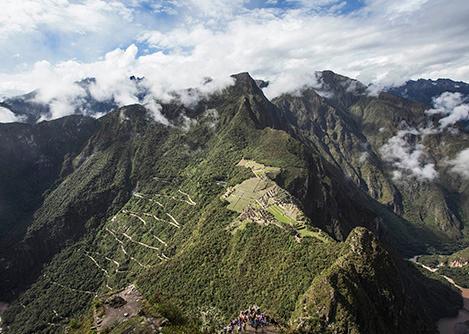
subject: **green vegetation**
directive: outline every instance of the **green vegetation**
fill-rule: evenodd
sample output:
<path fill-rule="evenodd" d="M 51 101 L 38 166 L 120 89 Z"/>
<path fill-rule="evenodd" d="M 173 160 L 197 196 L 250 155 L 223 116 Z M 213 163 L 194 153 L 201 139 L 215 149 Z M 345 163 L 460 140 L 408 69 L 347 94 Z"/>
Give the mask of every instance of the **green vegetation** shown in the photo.
<path fill-rule="evenodd" d="M 439 274 L 449 277 L 455 281 L 455 283 L 464 288 L 469 288 L 469 248 L 465 248 L 450 255 L 428 255 L 420 256 L 418 259 L 419 262 L 429 267 L 433 268 L 437 268 Z"/>
<path fill-rule="evenodd" d="M 418 257 L 418 262 L 431 268 L 437 268 L 444 260 L 445 262 L 445 256 L 435 255 L 423 255 Z"/>
<path fill-rule="evenodd" d="M 399 333 L 403 332 L 422 333 L 437 333 L 435 323 L 442 313 L 456 313 L 462 302 L 457 292 L 437 281 L 427 279 L 416 269 L 409 264 L 397 261 L 382 247 L 370 232 L 362 228 L 356 228 L 349 236 L 336 262 L 316 277 L 311 286 L 299 302 L 293 317 L 297 333 L 332 333 L 343 332 L 346 327 L 348 333 Z M 355 305 L 365 305 L 357 309 Z M 391 322 L 394 326 L 386 326 Z"/>
<path fill-rule="evenodd" d="M 469 266 L 459 267 L 451 267 L 445 266 L 438 269 L 438 273 L 444 275 L 453 279 L 456 284 L 464 288 L 469 288 Z"/>
<path fill-rule="evenodd" d="M 176 104 L 164 105 L 164 111 L 174 124 L 181 125 L 180 112 L 186 112 L 198 121 L 188 127 L 166 127 L 149 120 L 141 106 L 128 106 L 99 119 L 99 128 L 81 151 L 68 157 L 69 169 L 46 194 L 18 254 L 12 257 L 37 259 L 37 274 L 32 285 L 16 300 L 4 315 L 11 333 L 46 333 L 63 332 L 65 328 L 75 333 L 92 331 L 94 310 L 99 314 L 101 298 L 134 283 L 148 302 L 145 313 L 115 326 L 110 333 L 140 332 L 145 334 L 149 329 L 146 315 L 166 317 L 170 322 L 163 333 L 195 333 L 227 321 L 249 305 L 256 304 L 284 325 L 305 318 L 321 328 L 330 326 L 339 333 L 349 328 L 359 332 L 376 332 L 402 320 L 399 330 L 416 326 L 433 331 L 432 321 L 455 310 L 448 304 L 458 304 L 459 300 L 452 291 L 414 272 L 385 251 L 369 233 L 361 229 L 352 233 L 347 242 L 342 242 L 357 224 L 379 231 L 398 250 L 421 249 L 430 238 L 421 227 L 412 225 L 389 210 L 389 204 L 373 200 L 345 176 L 362 172 L 339 168 L 346 145 L 317 145 L 318 134 L 305 138 L 272 128 L 278 125 L 280 111 L 263 96 L 251 80 L 234 85 L 206 99 L 191 110 Z M 357 179 L 375 178 L 372 189 L 379 189 L 378 200 L 389 201 L 394 194 L 385 177 L 371 165 L 368 172 Z M 215 318 L 200 314 L 201 310 L 216 310 Z M 338 112 L 328 109 L 319 116 L 332 115 L 337 118 Z M 429 296 L 416 283 L 436 291 Z M 26 272 L 26 268 L 16 268 L 11 277 Z M 398 315 L 404 309 L 415 322 Z M 205 113 L 217 109 L 216 121 Z M 331 130 L 324 138 L 340 138 Z M 352 305 L 359 305 L 360 313 L 354 314 Z M 325 322 L 329 311 L 337 316 Z M 433 304 L 442 306 L 439 311 L 427 306 Z M 416 311 L 417 307 L 425 308 L 421 315 Z M 416 306 L 406 300 L 419 301 Z"/>
<path fill-rule="evenodd" d="M 279 205 L 272 205 L 267 208 L 267 210 L 271 213 L 272 213 L 275 218 L 276 219 L 280 222 L 288 225 L 295 226 L 297 223 L 297 221 L 285 214 L 284 210 L 281 209 Z"/>
<path fill-rule="evenodd" d="M 251 210 L 258 213 L 251 214 L 251 217 L 247 217 L 243 213 L 235 222 L 235 227 L 233 232 L 244 229 L 249 222 L 254 223 L 269 224 L 269 218 L 265 216 L 267 212 L 271 214 L 273 219 L 291 229 L 301 237 L 314 237 L 324 242 L 331 240 L 326 235 L 319 232 L 311 230 L 306 224 L 304 214 L 291 199 L 289 194 L 282 189 L 273 181 L 281 172 L 281 168 L 263 165 L 253 160 L 242 159 L 237 165 L 251 169 L 256 176 L 255 178 L 250 178 L 233 187 L 229 188 L 221 198 L 229 202 L 227 208 L 238 213 L 242 213 L 246 210 Z M 281 200 L 285 205 L 291 206 L 289 211 L 277 203 Z"/>
<path fill-rule="evenodd" d="M 254 175 L 258 178 L 263 179 L 268 178 L 272 180 L 276 178 L 279 173 L 280 175 L 281 169 L 277 167 L 267 166 L 264 165 L 253 160 L 249 160 L 243 159 L 238 163 L 238 166 L 240 166 L 251 169 Z"/>

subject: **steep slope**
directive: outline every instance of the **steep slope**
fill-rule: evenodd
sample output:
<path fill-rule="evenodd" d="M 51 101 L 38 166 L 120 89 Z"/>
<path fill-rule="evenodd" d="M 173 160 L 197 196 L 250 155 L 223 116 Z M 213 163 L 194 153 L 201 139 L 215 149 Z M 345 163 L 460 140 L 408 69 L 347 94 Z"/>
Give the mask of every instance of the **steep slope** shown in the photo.
<path fill-rule="evenodd" d="M 433 162 L 440 177 L 434 180 L 394 180 L 393 184 L 402 193 L 402 213 L 404 217 L 413 222 L 430 226 L 437 231 L 441 231 L 451 238 L 461 237 L 464 226 L 467 222 L 467 215 L 461 214 L 465 207 L 460 198 L 465 198 L 467 193 L 467 182 L 448 172 L 448 166 L 443 162 L 463 149 L 467 143 L 469 138 L 464 132 L 459 134 L 449 131 L 431 133 L 422 135 L 417 131 L 412 133 L 411 129 L 422 129 L 428 127 L 428 119 L 424 113 L 426 108 L 420 104 L 413 103 L 386 93 L 382 93 L 376 98 L 365 97 L 352 106 L 349 110 L 356 116 L 363 133 L 368 139 L 374 151 L 379 153 L 383 146 L 401 130 L 410 131 L 406 136 L 406 142 L 411 142 L 410 147 L 420 144 L 424 147 L 428 162 Z M 391 173 L 394 166 L 387 165 L 385 170 Z M 442 164 L 435 163 L 442 160 Z M 434 210 L 428 210 L 429 206 Z"/>
<path fill-rule="evenodd" d="M 144 108 L 137 105 L 121 108 L 98 120 L 99 127 L 82 150 L 70 159 L 69 172 L 46 197 L 26 235 L 14 252 L 37 258 L 34 283 L 14 301 L 5 314 L 6 333 L 50 333 L 78 327 L 83 332 L 90 332 L 97 323 L 96 304 L 106 293 L 119 291 L 133 283 L 151 306 L 177 326 L 198 319 L 200 308 L 214 307 L 225 321 L 255 302 L 281 322 L 287 324 L 301 299 L 316 278 L 322 276 L 349 245 L 342 242 L 355 226 L 364 226 L 375 231 L 381 241 L 402 251 L 413 252 L 422 250 L 424 245 L 418 240 L 426 229 L 417 229 L 370 196 L 348 178 L 336 154 L 325 155 L 327 147 L 314 146 L 316 137 L 301 137 L 290 128 L 283 128 L 287 117 L 262 94 L 261 90 L 246 72 L 235 76 L 235 84 L 200 101 L 189 108 L 177 102 L 163 105 L 162 113 L 171 123 L 170 127 L 154 122 Z M 11 264 L 7 273 L 17 279 L 32 271 L 11 254 Z M 451 314 L 450 304 L 459 300 L 440 301 L 445 307 L 430 318 Z M 363 300 L 357 300 L 357 308 L 367 307 Z M 383 275 L 388 274 L 376 266 L 375 270 Z M 254 194 L 265 191 L 260 198 Z"/>
<path fill-rule="evenodd" d="M 388 93 L 382 93 L 378 96 L 367 96 L 365 86 L 354 80 L 336 74 L 330 71 L 316 73 L 320 85 L 307 86 L 294 94 L 284 94 L 273 100 L 284 120 L 282 127 L 302 142 L 318 150 L 323 157 L 333 164 L 356 184 L 362 191 L 391 209 L 398 215 L 426 230 L 429 239 L 424 241 L 432 243 L 431 239 L 449 240 L 462 237 L 464 227 L 467 222 L 466 204 L 467 196 L 467 181 L 450 172 L 450 168 L 444 162 L 455 155 L 467 146 L 468 138 L 466 133 L 457 134 L 453 131 L 442 131 L 437 129 L 439 118 L 429 118 L 425 113 L 426 107 L 419 103 L 412 102 Z M 433 163 L 436 169 L 434 173 L 439 177 L 434 180 L 396 178 L 395 167 L 388 161 L 381 148 L 396 138 L 400 130 L 409 132 L 403 140 L 409 141 L 409 148 L 401 148 L 410 150 L 414 147 L 425 147 L 424 151 L 419 158 L 425 157 L 428 163 Z M 411 157 L 401 156 L 394 159 L 410 159 Z"/>
<path fill-rule="evenodd" d="M 62 168 L 69 155 L 75 154 L 81 150 L 84 144 L 97 128 L 97 122 L 93 119 L 79 116 L 57 119 L 53 122 L 46 122 L 33 126 L 15 123 L 9 124 L 0 124 L 0 204 L 0 231 L 2 236 L 8 236 L 20 226 L 22 220 L 31 215 L 33 210 L 38 206 L 41 200 L 42 193 L 52 186 L 57 179 L 68 172 Z"/>
<path fill-rule="evenodd" d="M 348 236 L 342 256 L 329 268 L 316 278 L 297 307 L 297 313 L 293 316 L 297 332 L 302 333 L 437 333 L 435 322 L 441 316 L 441 312 L 457 312 L 460 301 L 456 292 L 424 277 L 418 270 L 408 264 L 394 258 L 382 248 L 370 232 L 362 228 L 357 228 Z M 455 304 L 447 310 L 443 310 L 450 300 Z M 361 304 L 360 308 L 354 307 Z"/>
<path fill-rule="evenodd" d="M 400 199 L 400 195 L 383 170 L 382 163 L 370 146 L 366 138 L 360 131 L 351 115 L 334 107 L 324 98 L 318 95 L 314 89 L 309 88 L 302 91 L 300 96 L 290 95 L 282 95 L 273 101 L 279 108 L 283 115 L 287 120 L 288 130 L 302 141 L 319 150 L 324 157 L 334 164 L 356 183 L 362 190 L 382 203 L 391 207 L 398 213 L 402 210 Z M 349 100 L 345 98 L 343 105 Z M 340 100 L 340 95 L 336 98 Z"/>
<path fill-rule="evenodd" d="M 41 205 L 35 212 L 31 223 L 21 241 L 2 250 L 3 263 L 2 278 L 2 299 L 14 287 L 19 288 L 28 283 L 33 281 L 44 263 L 67 244 L 76 240 L 99 225 L 100 221 L 121 207 L 128 199 L 137 181 L 133 184 L 132 165 L 133 154 L 139 150 L 133 143 L 132 138 L 144 135 L 142 125 L 146 130 L 153 124 L 157 129 L 146 136 L 150 140 L 158 140 L 166 135 L 164 127 L 149 120 L 144 107 L 128 107 L 100 120 L 98 129 L 81 151 L 67 157 L 62 166 L 64 174 L 43 198 Z M 128 120 L 126 114 L 130 108 L 133 118 Z M 145 180 L 145 169 L 137 171 Z M 161 147 L 155 145 L 155 149 Z"/>

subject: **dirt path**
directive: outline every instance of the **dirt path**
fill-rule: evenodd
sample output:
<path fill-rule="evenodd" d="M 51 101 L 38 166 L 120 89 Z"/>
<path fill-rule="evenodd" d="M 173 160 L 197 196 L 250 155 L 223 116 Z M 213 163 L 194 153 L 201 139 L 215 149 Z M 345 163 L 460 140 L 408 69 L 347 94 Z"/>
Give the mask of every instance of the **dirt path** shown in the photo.
<path fill-rule="evenodd" d="M 151 202 L 154 202 L 161 207 L 164 208 L 164 205 L 157 201 L 151 198 L 149 198 L 149 196 L 144 194 L 138 193 L 133 193 L 133 197 L 134 196 L 138 198 L 147 200 Z"/>
<path fill-rule="evenodd" d="M 109 277 L 109 275 L 108 271 L 101 266 L 92 256 L 87 253 L 84 254 L 94 263 L 96 267 L 102 271 L 106 276 L 107 277 Z"/>
<path fill-rule="evenodd" d="M 130 259 L 134 261 L 140 266 L 144 268 L 149 268 L 152 266 L 145 265 L 143 264 L 134 257 L 129 254 L 124 247 L 124 242 L 118 238 L 117 237 L 115 232 L 106 227 L 106 229 L 114 238 L 120 245 L 120 247 L 123 253 L 127 256 L 129 256 Z"/>
<path fill-rule="evenodd" d="M 97 296 L 97 293 L 95 292 L 84 290 L 77 289 L 69 287 L 57 282 L 53 281 L 51 281 L 51 284 L 58 286 L 71 292 L 78 293 L 88 294 L 90 295 Z"/>
<path fill-rule="evenodd" d="M 102 267 L 92 256 L 87 253 L 85 253 L 86 256 L 92 260 L 92 261 L 98 269 L 99 269 L 105 274 L 106 278 L 109 278 L 110 276 L 107 270 Z M 107 289 L 109 289 L 111 292 L 113 289 L 113 288 L 109 286 L 108 282 L 106 281 L 105 285 Z"/>
<path fill-rule="evenodd" d="M 186 204 L 187 202 L 190 205 L 195 206 L 196 204 L 196 202 L 192 200 L 192 197 L 191 199 L 190 195 L 183 191 L 179 189 L 178 188 L 178 192 L 181 194 L 186 196 L 187 198 Z"/>
<path fill-rule="evenodd" d="M 147 224 L 147 222 L 141 217 L 136 213 L 131 211 L 126 210 L 122 210 L 122 213 L 127 214 L 128 214 L 133 217 L 137 218 L 139 220 L 146 226 Z"/>
<path fill-rule="evenodd" d="M 118 243 L 122 246 L 124 245 L 123 241 L 122 241 L 118 238 L 117 237 L 115 232 L 106 227 L 106 231 L 110 233 Z M 123 252 L 127 255 L 127 253 L 124 248 Z"/>
<path fill-rule="evenodd" d="M 159 222 L 164 222 L 169 224 L 177 228 L 180 228 L 180 225 L 173 216 L 168 213 L 165 214 L 170 217 L 171 221 L 166 220 L 162 219 L 151 213 L 142 213 L 134 212 L 126 210 L 122 210 L 122 212 L 138 219 L 145 225 L 147 225 L 147 221 L 143 219 L 140 215 L 150 217 L 154 219 Z"/>
<path fill-rule="evenodd" d="M 120 266 L 120 263 L 115 260 L 108 257 L 109 256 L 104 256 L 106 260 L 107 260 L 115 264 L 117 268 L 118 267 Z"/>
<path fill-rule="evenodd" d="M 167 213 L 165 214 L 173 221 L 174 225 L 176 225 L 179 229 L 180 225 L 180 224 L 171 214 Z"/>
<path fill-rule="evenodd" d="M 177 221 L 174 220 L 172 221 L 165 220 L 160 218 L 153 214 L 147 213 L 143 213 L 143 215 L 151 217 L 156 220 L 156 221 L 161 222 L 167 223 L 177 228 L 180 228 L 179 222 L 178 224 Z"/>
<path fill-rule="evenodd" d="M 186 199 L 182 199 L 178 198 L 173 195 L 172 195 L 155 194 L 152 196 L 160 197 L 164 197 L 175 201 L 182 202 L 188 204 L 192 206 L 193 206 L 197 205 L 191 200 Z"/>
<path fill-rule="evenodd" d="M 437 324 L 438 330 L 440 334 L 461 334 L 468 333 L 467 328 L 462 328 L 460 324 L 469 321 L 469 289 L 463 288 L 455 283 L 453 279 L 449 277 L 444 275 L 440 275 L 459 290 L 463 299 L 463 307 L 459 310 L 458 315 L 454 317 L 444 318 L 438 320 Z M 408 260 L 414 263 L 431 272 L 436 273 L 438 272 L 438 268 L 432 268 L 418 262 L 419 255 L 418 255 Z"/>
<path fill-rule="evenodd" d="M 179 193 L 185 197 L 185 199 L 177 198 L 177 197 L 173 195 L 155 194 L 151 195 L 144 194 L 137 192 L 133 193 L 132 195 L 136 197 L 157 203 L 159 206 L 164 207 L 164 205 L 150 197 L 163 197 L 168 198 L 174 201 L 181 202 L 188 204 L 191 206 L 196 206 L 197 204 L 191 197 L 188 193 L 185 192 L 180 189 L 178 189 L 178 193 Z"/>
<path fill-rule="evenodd" d="M 123 232 L 122 235 L 132 242 L 134 243 L 150 249 L 159 251 L 159 248 L 149 245 L 139 241 L 133 239 L 132 236 L 128 235 L 127 233 Z"/>
<path fill-rule="evenodd" d="M 168 246 L 168 244 L 164 241 L 155 235 L 152 236 L 159 242 L 165 246 Z"/>

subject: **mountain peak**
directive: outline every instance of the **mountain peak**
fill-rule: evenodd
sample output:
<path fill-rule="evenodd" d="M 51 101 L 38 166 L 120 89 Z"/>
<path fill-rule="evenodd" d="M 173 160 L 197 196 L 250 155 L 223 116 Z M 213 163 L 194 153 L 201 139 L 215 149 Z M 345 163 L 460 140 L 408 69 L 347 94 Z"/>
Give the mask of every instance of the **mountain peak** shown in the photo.
<path fill-rule="evenodd" d="M 252 76 L 247 72 L 236 73 L 230 76 L 235 79 L 234 89 L 243 95 L 259 95 L 257 94 L 263 95 L 262 90 L 260 86 Z"/>
<path fill-rule="evenodd" d="M 393 87 L 387 90 L 390 93 L 413 101 L 422 103 L 430 107 L 432 107 L 433 99 L 445 92 L 455 93 L 459 93 L 466 97 L 469 97 L 469 84 L 464 82 L 441 78 L 436 80 L 426 79 L 410 80 L 401 86 Z"/>
<path fill-rule="evenodd" d="M 350 245 L 352 252 L 359 254 L 370 254 L 368 255 L 374 254 L 376 249 L 378 246 L 378 241 L 373 233 L 369 230 L 363 227 L 357 227 L 352 230 L 347 238 L 346 242 Z"/>
<path fill-rule="evenodd" d="M 364 93 L 367 87 L 359 81 L 336 73 L 330 70 L 326 70 L 324 71 L 316 72 L 317 77 L 325 88 L 328 88 L 337 91 L 355 94 L 356 95 L 360 95 Z"/>

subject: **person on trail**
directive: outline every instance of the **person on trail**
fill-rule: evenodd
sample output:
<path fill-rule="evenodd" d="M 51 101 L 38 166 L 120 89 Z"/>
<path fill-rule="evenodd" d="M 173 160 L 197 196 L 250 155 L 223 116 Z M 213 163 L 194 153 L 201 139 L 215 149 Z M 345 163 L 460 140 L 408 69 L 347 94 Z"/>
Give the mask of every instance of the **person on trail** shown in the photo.
<path fill-rule="evenodd" d="M 245 332 L 246 328 L 246 324 L 247 318 L 246 320 L 245 312 L 240 312 L 238 319 L 238 332 L 240 333 Z"/>
<path fill-rule="evenodd" d="M 251 325 L 255 330 L 257 333 L 258 325 L 259 327 L 257 316 L 254 315 L 253 318 Z"/>
<path fill-rule="evenodd" d="M 258 334 L 258 329 L 261 328 L 261 333 L 265 333 L 265 328 L 270 324 L 275 325 L 275 321 L 263 312 L 261 310 L 257 305 L 253 305 L 248 309 L 240 312 L 238 316 L 234 319 L 230 321 L 228 325 L 223 327 L 223 331 L 219 333 L 226 334 L 239 334 L 248 332 L 248 323 Z"/>
<path fill-rule="evenodd" d="M 242 333 L 242 326 L 243 322 L 241 316 L 239 316 L 237 320 L 238 333 Z"/>
<path fill-rule="evenodd" d="M 245 311 L 243 314 L 243 330 L 246 331 L 247 324 L 248 320 L 248 311 Z"/>

